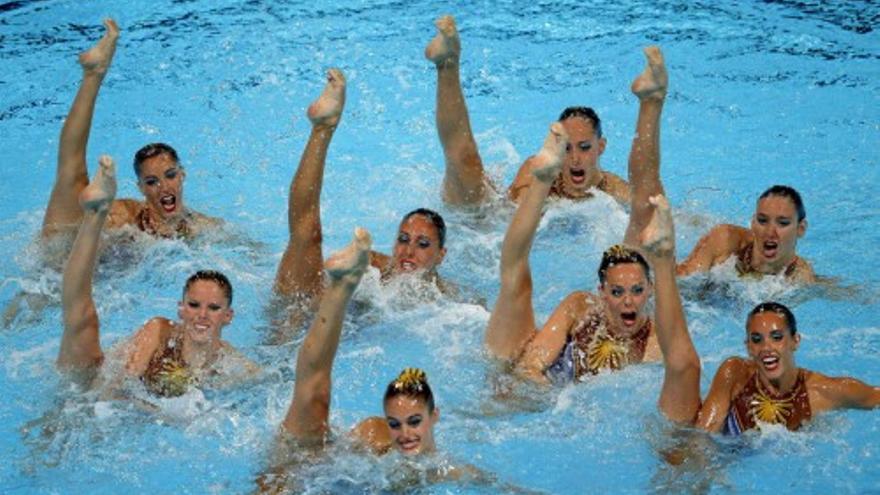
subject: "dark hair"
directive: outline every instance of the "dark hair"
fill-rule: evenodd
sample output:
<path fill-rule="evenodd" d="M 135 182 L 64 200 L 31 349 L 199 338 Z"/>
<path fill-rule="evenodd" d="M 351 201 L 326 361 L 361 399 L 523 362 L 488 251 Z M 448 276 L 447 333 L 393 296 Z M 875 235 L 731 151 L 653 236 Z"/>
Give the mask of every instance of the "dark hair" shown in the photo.
<path fill-rule="evenodd" d="M 416 368 L 405 368 L 398 376 L 395 380 L 391 381 L 388 385 L 384 396 L 383 403 L 397 396 L 404 396 L 416 399 L 420 399 L 426 403 L 429 414 L 433 413 L 435 407 L 433 394 L 427 380 L 426 374 L 423 370 Z"/>
<path fill-rule="evenodd" d="M 227 300 L 227 304 L 231 307 L 233 296 L 233 288 L 228 278 L 222 272 L 211 270 L 199 270 L 188 278 L 184 286 L 183 292 L 184 296 L 193 284 L 197 281 L 210 281 L 215 283 L 222 289 Z"/>
<path fill-rule="evenodd" d="M 651 277 L 650 268 L 645 258 L 637 251 L 620 244 L 616 244 L 607 249 L 603 254 L 598 271 L 598 277 L 601 284 L 605 283 L 607 272 L 611 267 L 618 264 L 631 263 L 636 263 L 642 266 L 649 281 Z"/>
<path fill-rule="evenodd" d="M 759 201 L 770 196 L 777 196 L 789 198 L 793 203 L 796 209 L 798 218 L 798 222 L 803 221 L 806 217 L 806 211 L 800 194 L 792 187 L 784 185 L 774 185 L 763 192 L 759 197 L 758 201 Z"/>
<path fill-rule="evenodd" d="M 141 172 L 141 167 L 143 162 L 150 158 L 164 154 L 168 155 L 179 167 L 179 159 L 176 151 L 171 146 L 164 143 L 151 143 L 144 146 L 136 152 L 133 163 L 134 170 L 137 177 L 140 178 Z"/>
<path fill-rule="evenodd" d="M 594 133 L 597 138 L 602 138 L 602 130 L 601 121 L 597 113 L 591 107 L 576 106 L 574 107 L 568 107 L 564 109 L 557 121 L 562 122 L 573 117 L 579 117 L 589 121 L 592 123 L 594 129 Z"/>
<path fill-rule="evenodd" d="M 797 324 L 794 314 L 784 305 L 780 303 L 772 301 L 768 301 L 759 304 L 752 309 L 749 314 L 746 321 L 746 329 L 748 332 L 748 327 L 753 317 L 759 313 L 772 312 L 784 318 L 791 334 L 793 337 L 797 331 Z"/>
<path fill-rule="evenodd" d="M 445 222 L 440 214 L 435 211 L 425 208 L 418 208 L 406 214 L 400 223 L 406 222 L 411 217 L 415 215 L 422 215 L 432 222 L 436 229 L 439 241 L 439 246 L 441 249 L 444 247 L 446 238 L 446 227 Z"/>

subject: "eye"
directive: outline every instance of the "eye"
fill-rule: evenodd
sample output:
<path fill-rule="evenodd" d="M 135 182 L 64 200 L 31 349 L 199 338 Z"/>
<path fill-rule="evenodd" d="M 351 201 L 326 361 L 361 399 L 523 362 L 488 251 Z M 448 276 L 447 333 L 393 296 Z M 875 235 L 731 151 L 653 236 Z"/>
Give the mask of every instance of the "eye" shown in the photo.
<path fill-rule="evenodd" d="M 645 290 L 644 287 L 640 286 L 634 286 L 631 290 L 632 294 L 637 295 L 641 295 L 644 291 Z"/>
<path fill-rule="evenodd" d="M 418 247 L 422 249 L 426 249 L 430 247 L 431 247 L 432 244 L 430 240 L 424 237 L 420 237 L 417 242 Z"/>
<path fill-rule="evenodd" d="M 397 242 L 400 244 L 408 244 L 410 240 L 410 236 L 408 234 L 404 233 L 400 233 L 397 238 Z"/>
<path fill-rule="evenodd" d="M 750 339 L 753 344 L 758 344 L 762 342 L 763 341 L 763 337 L 761 334 L 757 333 L 751 333 L 750 335 Z"/>
<path fill-rule="evenodd" d="M 164 176 L 167 179 L 172 180 L 176 178 L 178 174 L 179 170 L 177 168 L 173 168 L 165 171 Z"/>
<path fill-rule="evenodd" d="M 592 145 L 588 142 L 583 142 L 579 144 L 579 149 L 582 151 L 589 151 L 592 147 Z"/>
<path fill-rule="evenodd" d="M 782 218 L 778 220 L 779 225 L 782 226 L 787 226 L 791 224 L 791 220 L 790 220 L 786 218 Z"/>
<path fill-rule="evenodd" d="M 760 224 L 762 224 L 762 225 L 767 223 L 767 218 L 764 216 L 759 215 L 759 216 L 756 217 L 756 221 Z"/>
<path fill-rule="evenodd" d="M 387 423 L 390 429 L 396 430 L 400 429 L 401 425 L 401 424 L 398 420 L 391 418 L 387 418 Z"/>
<path fill-rule="evenodd" d="M 221 306 L 218 304 L 213 303 L 208 306 L 211 311 L 217 311 L 221 309 Z"/>
<path fill-rule="evenodd" d="M 570 144 L 566 144 L 566 152 L 570 152 L 571 150 L 571 146 Z"/>
<path fill-rule="evenodd" d="M 199 303 L 195 301 L 188 301 L 187 304 L 189 307 L 194 309 L 199 307 Z"/>
<path fill-rule="evenodd" d="M 149 187 L 153 187 L 159 184 L 159 179 L 151 176 L 152 177 L 145 178 L 143 181 L 144 184 Z"/>
<path fill-rule="evenodd" d="M 772 340 L 778 342 L 783 340 L 784 336 L 783 332 L 779 330 L 775 330 L 770 333 L 770 336 Z"/>
<path fill-rule="evenodd" d="M 611 295 L 615 297 L 619 297 L 623 296 L 625 292 L 623 288 L 619 287 L 613 287 L 610 292 L 611 292 Z"/>
<path fill-rule="evenodd" d="M 407 425 L 413 427 L 418 427 L 421 423 L 423 419 L 421 415 L 415 415 L 408 418 L 407 419 Z"/>

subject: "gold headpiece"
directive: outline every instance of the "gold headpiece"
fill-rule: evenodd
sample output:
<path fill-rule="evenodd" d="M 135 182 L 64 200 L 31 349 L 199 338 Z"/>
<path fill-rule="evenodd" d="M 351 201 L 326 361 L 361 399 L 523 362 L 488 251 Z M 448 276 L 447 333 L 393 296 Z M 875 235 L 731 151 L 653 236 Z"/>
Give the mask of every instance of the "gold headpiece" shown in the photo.
<path fill-rule="evenodd" d="M 603 254 L 604 257 L 619 258 L 627 258 L 633 255 L 633 251 L 622 244 L 615 244 L 607 249 Z"/>
<path fill-rule="evenodd" d="M 421 391 L 423 384 L 427 382 L 426 373 L 422 370 L 418 368 L 405 368 L 400 374 L 394 382 L 393 385 L 396 390 L 406 390 Z"/>

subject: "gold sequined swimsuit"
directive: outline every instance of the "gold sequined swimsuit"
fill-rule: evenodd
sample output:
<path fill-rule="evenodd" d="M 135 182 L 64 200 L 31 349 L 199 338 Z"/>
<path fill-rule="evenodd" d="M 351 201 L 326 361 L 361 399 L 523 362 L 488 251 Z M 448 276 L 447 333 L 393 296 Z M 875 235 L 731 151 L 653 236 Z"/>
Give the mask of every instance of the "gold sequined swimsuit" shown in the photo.
<path fill-rule="evenodd" d="M 141 380 L 150 392 L 161 397 L 176 397 L 182 395 L 187 391 L 188 387 L 194 380 L 187 364 L 183 358 L 182 353 L 183 343 L 182 334 L 176 332 L 173 336 L 162 335 L 159 340 L 165 343 L 163 347 L 155 351 Z"/>
<path fill-rule="evenodd" d="M 800 368 L 794 387 L 788 393 L 776 395 L 766 389 L 755 372 L 737 396 L 733 399 L 726 419 L 724 434 L 736 436 L 747 430 L 755 428 L 758 422 L 777 424 L 783 424 L 790 430 L 796 430 L 811 418 L 811 410 L 806 383 L 806 372 Z"/>

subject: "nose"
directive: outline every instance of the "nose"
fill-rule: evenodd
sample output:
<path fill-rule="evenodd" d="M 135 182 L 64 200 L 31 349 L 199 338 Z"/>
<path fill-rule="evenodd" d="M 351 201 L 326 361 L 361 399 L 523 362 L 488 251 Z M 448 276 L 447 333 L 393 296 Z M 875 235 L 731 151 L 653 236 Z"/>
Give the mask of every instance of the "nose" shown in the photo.
<path fill-rule="evenodd" d="M 623 298 L 623 302 L 625 306 L 631 306 L 633 302 L 633 297 L 630 293 L 626 293 Z"/>

